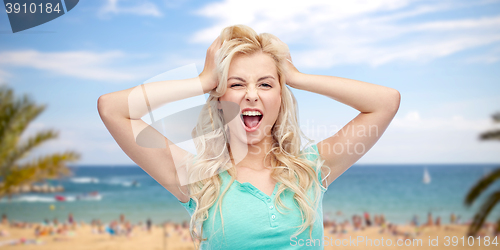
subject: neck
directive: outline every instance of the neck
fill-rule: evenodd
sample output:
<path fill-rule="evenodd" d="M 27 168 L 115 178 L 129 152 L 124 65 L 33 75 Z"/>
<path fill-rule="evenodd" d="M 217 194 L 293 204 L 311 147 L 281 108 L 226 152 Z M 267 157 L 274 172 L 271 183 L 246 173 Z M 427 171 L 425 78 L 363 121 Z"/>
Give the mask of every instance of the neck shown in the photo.
<path fill-rule="evenodd" d="M 273 141 L 271 137 L 266 137 L 258 143 L 249 145 L 238 140 L 230 140 L 230 156 L 234 166 L 236 166 L 236 169 L 245 168 L 251 169 L 255 171 L 263 171 L 270 170 L 271 166 L 271 159 L 269 156 L 264 163 L 264 159 L 267 152 L 269 152 L 272 146 Z"/>

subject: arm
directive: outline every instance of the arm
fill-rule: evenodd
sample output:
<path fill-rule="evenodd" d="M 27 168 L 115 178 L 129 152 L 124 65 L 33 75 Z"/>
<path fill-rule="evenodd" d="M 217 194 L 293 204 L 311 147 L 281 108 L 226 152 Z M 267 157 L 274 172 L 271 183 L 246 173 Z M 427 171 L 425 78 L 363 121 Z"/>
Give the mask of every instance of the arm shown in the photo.
<path fill-rule="evenodd" d="M 217 82 L 214 71 L 214 54 L 220 47 L 220 42 L 217 38 L 207 51 L 207 56 L 204 70 L 198 77 L 189 79 L 154 82 L 100 96 L 98 100 L 98 112 L 105 126 L 121 148 L 133 161 L 182 202 L 189 201 L 187 186 L 181 186 L 181 179 L 185 178 L 185 169 L 180 166 L 176 167 L 175 162 L 179 162 L 190 153 L 172 143 L 160 133 L 151 127 L 141 119 L 149 111 L 171 102 L 206 93 L 217 86 Z M 161 146 L 154 148 L 147 148 L 139 146 L 136 141 L 137 136 L 141 131 L 146 132 L 147 141 Z"/>
<path fill-rule="evenodd" d="M 182 170 L 176 168 L 174 162 L 177 162 L 190 153 L 172 143 L 160 133 L 154 129 L 141 119 L 148 111 L 146 100 L 150 102 L 151 108 L 160 106 L 167 103 L 176 100 L 172 93 L 178 93 L 187 97 L 191 94 L 186 88 L 190 87 L 193 89 L 200 88 L 195 78 L 191 79 L 174 81 L 163 81 L 144 84 L 148 99 L 145 98 L 143 89 L 141 85 L 131 88 L 103 95 L 98 100 L 98 111 L 101 118 L 106 127 L 117 143 L 126 154 L 139 166 L 165 188 L 180 200 L 185 201 L 189 199 L 186 194 L 188 194 L 186 186 L 180 188 Z M 137 142 L 137 136 L 142 131 L 141 137 L 144 138 L 144 132 L 147 132 L 146 139 L 149 144 L 158 145 L 154 148 L 141 147 Z M 176 89 L 176 86 L 184 86 Z"/>
<path fill-rule="evenodd" d="M 398 111 L 400 102 L 400 95 L 397 90 L 387 87 L 360 81 L 331 76 L 313 75 L 305 74 L 297 71 L 291 74 L 290 81 L 290 85 L 295 88 L 308 91 L 327 96 L 335 100 L 357 109 L 360 113 L 339 131 L 334 135 L 318 143 L 318 150 L 321 156 L 325 161 L 325 165 L 329 167 L 331 172 L 327 179 L 327 185 L 329 185 L 339 176 L 363 156 L 380 138 Z M 328 110 L 325 106 L 324 110 Z"/>
<path fill-rule="evenodd" d="M 321 157 L 325 162 L 324 164 L 330 168 L 330 174 L 326 180 L 328 186 L 338 177 L 370 150 L 379 139 L 391 122 L 399 108 L 400 100 L 400 94 L 397 90 L 383 86 L 355 80 L 332 76 L 328 76 L 305 74 L 298 71 L 293 64 L 289 53 L 287 59 L 284 63 L 284 73 L 286 77 L 286 83 L 291 87 L 327 96 L 335 100 L 357 109 L 360 113 L 339 131 L 334 135 L 322 141 L 317 144 L 319 153 Z M 288 46 L 279 39 L 276 41 L 284 46 Z M 324 110 L 328 110 L 326 104 Z"/>

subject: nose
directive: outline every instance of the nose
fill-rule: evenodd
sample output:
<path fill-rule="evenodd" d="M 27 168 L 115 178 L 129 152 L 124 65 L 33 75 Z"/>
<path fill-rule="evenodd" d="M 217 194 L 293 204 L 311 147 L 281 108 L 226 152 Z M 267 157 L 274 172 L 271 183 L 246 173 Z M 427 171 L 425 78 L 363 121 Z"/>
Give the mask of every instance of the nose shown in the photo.
<path fill-rule="evenodd" d="M 249 87 L 246 92 L 246 96 L 245 96 L 247 101 L 252 102 L 256 102 L 258 99 L 257 89 L 255 88 Z"/>

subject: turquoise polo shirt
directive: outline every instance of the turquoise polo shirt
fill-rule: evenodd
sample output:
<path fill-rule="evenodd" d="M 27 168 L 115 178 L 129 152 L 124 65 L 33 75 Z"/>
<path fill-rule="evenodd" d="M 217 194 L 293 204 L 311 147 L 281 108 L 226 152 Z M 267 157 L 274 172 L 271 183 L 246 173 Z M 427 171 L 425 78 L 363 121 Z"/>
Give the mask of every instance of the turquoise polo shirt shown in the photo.
<path fill-rule="evenodd" d="M 286 207 L 291 208 L 291 211 L 279 206 L 281 213 L 276 209 L 274 202 L 276 193 L 281 183 L 277 183 L 271 197 L 247 182 L 241 183 L 235 180 L 224 196 L 222 203 L 222 214 L 224 221 L 224 235 L 223 235 L 219 209 L 215 210 L 215 203 L 209 210 L 209 217 L 203 224 L 203 237 L 208 239 L 202 243 L 200 249 L 301 249 L 324 249 L 323 238 L 324 233 L 323 222 L 322 200 L 326 189 L 322 187 L 319 204 L 317 211 L 317 218 L 313 226 L 312 241 L 309 236 L 309 227 L 295 238 L 290 238 L 298 229 L 302 222 L 299 207 L 293 198 L 293 192 L 288 189 L 281 194 L 281 198 Z M 316 144 L 304 150 L 309 153 L 306 158 L 314 161 L 319 155 Z M 185 203 L 179 201 L 186 209 L 191 217 L 195 210 L 196 204 L 192 198 Z M 222 184 L 221 192 L 226 188 L 232 178 L 226 171 L 220 173 Z M 318 169 L 318 179 L 321 183 L 321 173 Z M 312 196 L 312 189 L 307 193 Z"/>

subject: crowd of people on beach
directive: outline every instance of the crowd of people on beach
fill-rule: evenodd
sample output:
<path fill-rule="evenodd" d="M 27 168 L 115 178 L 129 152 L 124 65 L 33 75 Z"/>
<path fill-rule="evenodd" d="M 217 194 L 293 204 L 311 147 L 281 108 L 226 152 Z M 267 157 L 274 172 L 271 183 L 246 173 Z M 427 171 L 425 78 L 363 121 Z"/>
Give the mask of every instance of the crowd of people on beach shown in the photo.
<path fill-rule="evenodd" d="M 347 219 L 343 219 L 341 223 L 337 223 L 335 219 L 331 220 L 329 215 L 325 216 L 324 224 L 325 232 L 336 235 L 340 238 L 349 232 L 348 229 L 350 229 L 354 232 L 363 230 L 368 227 L 376 226 L 381 228 L 380 233 L 384 233 L 388 226 L 391 233 L 396 233 L 395 227 L 391 223 L 387 223 L 384 214 L 374 215 L 373 222 L 368 212 L 364 212 L 362 216 L 355 214 L 351 217 L 352 223 Z M 339 217 L 342 217 L 343 213 L 339 211 L 335 214 Z"/>
<path fill-rule="evenodd" d="M 150 234 L 153 226 L 152 221 L 149 217 L 143 225 L 142 220 L 135 225 L 129 221 L 125 219 L 125 215 L 121 214 L 119 217 L 119 220 L 114 220 L 107 224 L 102 223 L 100 219 L 96 219 L 92 220 L 90 224 L 92 233 L 95 234 L 109 234 L 111 237 L 124 236 L 128 238 L 132 237 L 134 235 L 134 231 L 138 230 L 146 231 Z"/>
<path fill-rule="evenodd" d="M 43 240 L 44 236 L 53 236 L 53 241 L 60 241 L 69 240 L 76 235 L 76 230 L 82 226 L 87 224 L 83 221 L 77 223 L 72 213 L 69 213 L 67 220 L 60 222 L 56 217 L 51 221 L 47 219 L 40 223 L 35 223 L 16 221 L 9 221 L 6 214 L 3 214 L 1 223 L 2 227 L 0 231 L 0 237 L 7 237 L 11 234 L 5 228 L 32 229 L 34 238 L 30 239 L 23 238 L 12 240 L 0 241 L 0 246 L 7 245 L 30 244 L 44 244 Z M 90 226 L 92 233 L 97 234 L 107 234 L 113 237 L 120 236 L 124 236 L 128 238 L 132 237 L 134 229 L 138 228 L 151 233 L 153 225 L 152 220 L 148 218 L 144 224 L 140 221 L 136 226 L 125 219 L 125 215 L 121 214 L 118 220 L 114 220 L 107 224 L 102 223 L 98 218 L 91 221 Z"/>
<path fill-rule="evenodd" d="M 153 224 L 151 219 L 149 218 L 144 222 L 146 223 L 139 222 L 135 225 L 126 220 L 125 221 L 125 216 L 121 213 L 119 220 L 112 220 L 109 224 L 105 225 L 99 219 L 92 220 L 91 224 L 91 229 L 93 234 L 108 234 L 112 237 L 123 236 L 129 238 L 133 236 L 133 232 L 138 229 L 150 233 L 152 232 Z M 183 221 L 182 223 L 176 223 L 167 221 L 161 225 L 165 231 L 164 237 L 168 237 L 173 236 L 166 229 L 171 227 L 173 229 L 173 233 L 177 235 L 181 240 L 183 242 L 193 241 L 189 233 L 189 225 L 187 221 Z"/>
<path fill-rule="evenodd" d="M 331 213 L 326 213 L 324 221 L 323 220 L 325 233 L 329 233 L 334 235 L 338 238 L 347 237 L 348 233 L 362 231 L 368 228 L 375 227 L 379 234 L 387 234 L 404 239 L 414 239 L 422 234 L 426 227 L 432 227 L 437 228 L 441 227 L 441 216 L 436 216 L 435 220 L 429 211 L 426 223 L 420 223 L 418 215 L 414 215 L 408 224 L 414 229 L 404 231 L 399 229 L 399 225 L 387 221 L 384 214 L 374 214 L 373 219 L 367 211 L 361 215 L 353 214 L 350 221 L 339 211 L 335 214 L 337 219 L 332 219 Z M 6 214 L 2 215 L 0 234 L 0 245 L 33 244 L 43 244 L 44 236 L 54 236 L 53 241 L 59 241 L 68 240 L 75 236 L 77 229 L 87 224 L 83 221 L 77 223 L 71 212 L 65 221 L 59 221 L 56 217 L 51 221 L 46 219 L 41 223 L 33 223 L 17 221 L 9 221 Z M 126 219 L 124 214 L 120 214 L 119 219 L 104 224 L 100 219 L 95 219 L 90 222 L 90 229 L 93 234 L 108 235 L 112 238 L 119 237 L 130 238 L 134 236 L 137 231 L 144 231 L 151 234 L 153 227 L 153 221 L 149 218 L 143 223 L 142 221 L 135 224 Z M 168 221 L 160 225 L 164 231 L 164 237 L 168 238 L 174 236 L 184 242 L 192 242 L 192 238 L 189 232 L 189 223 L 186 221 L 179 223 Z M 29 239 L 25 238 L 13 240 L 1 240 L 10 235 L 7 228 L 32 229 L 34 238 Z M 485 222 L 482 230 L 478 235 L 500 236 L 499 226 L 494 223 L 489 222 Z M 450 223 L 445 226 L 444 230 L 454 230 L 450 225 L 459 224 L 466 225 L 470 224 L 470 221 L 462 223 L 460 217 L 451 212 L 450 219 Z M 166 228 L 173 228 L 170 231 Z"/>
<path fill-rule="evenodd" d="M 361 231 L 374 226 L 379 228 L 378 233 L 381 234 L 389 234 L 404 240 L 409 239 L 414 239 L 421 235 L 423 231 L 427 227 L 432 227 L 441 228 L 441 216 L 436 216 L 435 221 L 430 211 L 428 214 L 426 223 L 420 224 L 419 222 L 418 215 L 414 215 L 409 224 L 414 229 L 412 230 L 403 231 L 399 229 L 397 224 L 386 221 L 384 214 L 375 214 L 372 221 L 369 213 L 365 211 L 362 216 L 357 214 L 352 215 L 350 223 L 348 219 L 342 219 L 337 223 L 336 219 L 331 219 L 329 214 L 325 215 L 324 224 L 325 232 L 336 235 L 337 238 L 342 238 L 350 232 Z M 483 226 L 485 230 L 478 233 L 478 235 L 485 236 L 500 236 L 500 225 L 490 222 L 485 222 Z M 444 227 L 444 230 L 453 230 L 453 228 L 448 225 L 456 225 L 460 224 L 465 225 L 469 225 L 470 221 L 461 223 L 461 218 L 453 213 L 450 214 L 450 222 L 451 223 Z M 337 217 L 343 217 L 342 211 L 338 211 L 336 214 Z"/>

